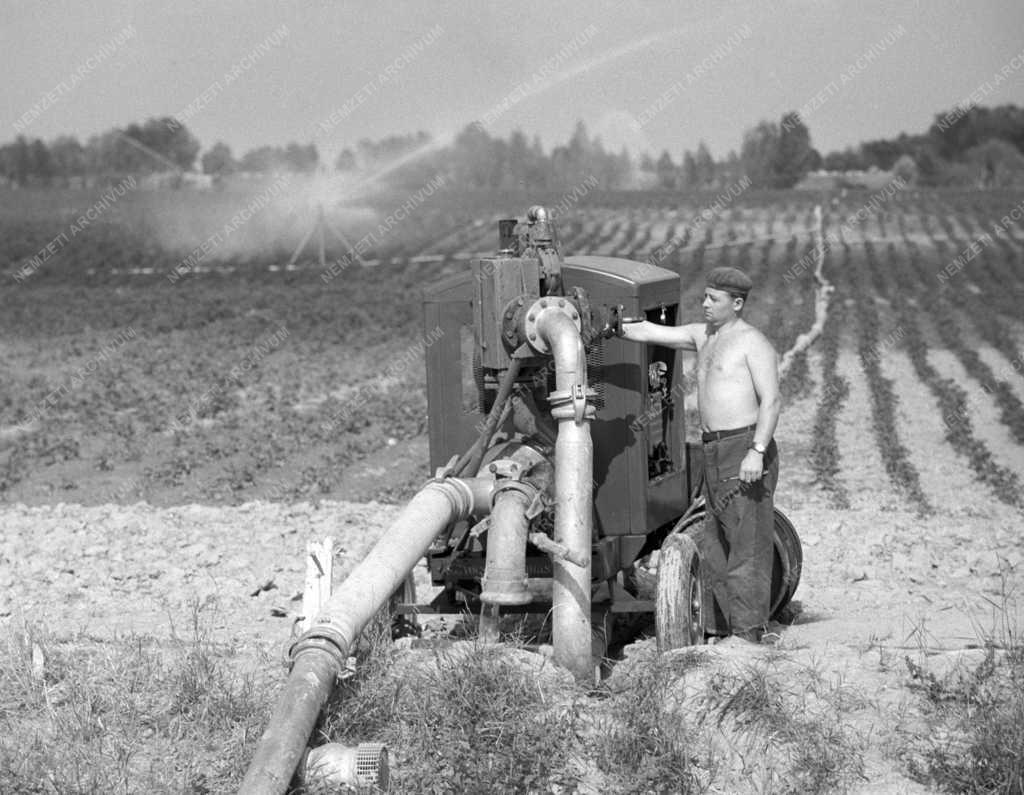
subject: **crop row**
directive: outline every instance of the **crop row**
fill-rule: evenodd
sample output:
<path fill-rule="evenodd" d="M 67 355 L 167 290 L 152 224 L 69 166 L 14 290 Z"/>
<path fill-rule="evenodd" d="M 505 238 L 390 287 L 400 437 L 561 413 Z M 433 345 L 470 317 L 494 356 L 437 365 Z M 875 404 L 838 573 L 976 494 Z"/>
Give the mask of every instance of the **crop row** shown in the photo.
<path fill-rule="evenodd" d="M 873 426 L 879 451 L 890 480 L 899 492 L 904 494 L 924 513 L 932 512 L 932 508 L 920 485 L 920 475 L 910 459 L 908 449 L 901 443 L 896 421 L 897 409 L 899 402 L 891 380 L 882 375 L 881 366 L 879 330 L 881 323 L 869 284 L 872 273 L 876 272 L 873 246 L 868 241 L 863 246 L 867 269 L 855 265 L 847 270 L 853 295 L 858 296 L 854 304 L 859 321 L 858 352 L 863 370 L 867 378 L 872 407 Z"/>
<path fill-rule="evenodd" d="M 865 243 L 867 260 L 874 277 L 879 280 L 892 300 L 907 342 L 907 350 L 917 375 L 930 389 L 937 399 L 942 418 L 955 417 L 958 421 L 945 423 L 945 436 L 956 452 L 966 457 L 976 478 L 991 487 L 998 500 L 1011 505 L 1024 505 L 1019 480 L 1016 474 L 997 463 L 985 444 L 975 436 L 967 407 L 968 393 L 951 379 L 942 377 L 929 362 L 927 356 L 928 346 L 920 329 L 917 316 L 919 309 L 907 301 L 907 296 L 915 291 L 919 294 L 922 286 L 919 278 L 904 268 L 883 269 L 878 261 L 871 243 Z M 938 323 L 952 322 L 953 318 L 939 317 Z"/>
<path fill-rule="evenodd" d="M 838 477 L 841 470 L 841 462 L 836 431 L 837 423 L 844 404 L 849 394 L 849 383 L 837 370 L 841 332 L 846 316 L 846 308 L 842 302 L 833 300 L 820 337 L 821 350 L 822 388 L 815 414 L 811 437 L 813 445 L 810 456 L 810 462 L 817 481 L 831 497 L 835 506 L 840 509 L 849 507 L 849 495 Z M 829 267 L 833 251 L 824 252 L 825 262 L 824 271 L 829 279 L 835 279 Z M 850 266 L 850 248 L 845 246 L 841 271 L 847 271 Z"/>
<path fill-rule="evenodd" d="M 1007 381 L 997 377 L 990 366 L 982 360 L 977 351 L 964 340 L 960 313 L 956 310 L 947 296 L 958 302 L 968 315 L 977 319 L 979 330 L 986 339 L 999 342 L 1005 353 L 1013 351 L 1012 341 L 999 317 L 987 311 L 983 300 L 970 291 L 935 291 L 924 294 L 920 300 L 938 320 L 934 325 L 940 339 L 948 349 L 954 353 L 969 375 L 978 381 L 986 393 L 991 395 L 1000 411 L 1000 420 L 1019 443 L 1024 444 L 1024 406 Z M 909 266 L 919 277 L 923 276 L 925 267 L 919 249 L 913 241 L 906 241 Z M 890 271 L 900 269 L 903 261 L 897 258 L 890 243 Z"/>

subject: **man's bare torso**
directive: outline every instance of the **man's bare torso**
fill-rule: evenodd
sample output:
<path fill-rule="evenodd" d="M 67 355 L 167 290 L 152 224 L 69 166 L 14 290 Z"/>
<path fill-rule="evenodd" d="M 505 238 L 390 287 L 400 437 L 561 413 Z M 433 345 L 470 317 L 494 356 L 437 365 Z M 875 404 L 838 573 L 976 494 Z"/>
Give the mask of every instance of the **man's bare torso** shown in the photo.
<path fill-rule="evenodd" d="M 717 330 L 709 324 L 700 332 L 694 334 L 697 350 L 697 373 L 699 410 L 703 430 L 722 430 L 742 427 L 756 423 L 758 414 L 758 399 L 747 361 L 757 330 L 743 320 L 734 325 Z"/>

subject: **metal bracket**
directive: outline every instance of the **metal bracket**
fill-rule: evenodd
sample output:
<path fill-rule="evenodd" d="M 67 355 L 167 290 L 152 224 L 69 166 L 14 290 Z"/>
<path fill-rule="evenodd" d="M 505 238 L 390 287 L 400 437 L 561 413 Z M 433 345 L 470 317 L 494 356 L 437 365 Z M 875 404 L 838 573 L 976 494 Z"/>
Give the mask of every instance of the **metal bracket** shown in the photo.
<path fill-rule="evenodd" d="M 574 419 L 577 424 L 583 422 L 587 407 L 587 397 L 583 385 L 579 384 L 574 384 L 571 388 L 571 397 L 573 409 Z"/>
<path fill-rule="evenodd" d="M 534 532 L 529 535 L 529 540 L 533 545 L 555 558 L 567 561 L 574 564 L 578 567 L 583 568 L 589 563 L 589 560 L 572 554 L 568 548 L 550 539 L 546 534 L 539 532 Z"/>
<path fill-rule="evenodd" d="M 426 482 L 442 482 L 446 479 L 451 476 L 455 465 L 459 459 L 459 455 L 453 455 L 445 465 L 436 469 L 433 477 Z"/>

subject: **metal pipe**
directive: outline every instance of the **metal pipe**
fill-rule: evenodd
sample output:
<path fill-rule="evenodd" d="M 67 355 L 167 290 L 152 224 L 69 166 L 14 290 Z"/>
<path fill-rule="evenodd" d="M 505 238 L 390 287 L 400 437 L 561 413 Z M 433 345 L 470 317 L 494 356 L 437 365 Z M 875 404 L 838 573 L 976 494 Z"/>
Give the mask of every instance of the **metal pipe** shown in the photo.
<path fill-rule="evenodd" d="M 239 791 L 245 795 L 280 795 L 286 791 L 302 755 L 320 711 L 328 699 L 350 651 L 363 628 L 386 603 L 427 550 L 438 533 L 453 522 L 489 512 L 494 481 L 492 477 L 452 478 L 428 483 L 408 504 L 393 524 L 339 587 L 310 627 L 291 648 L 293 665 L 284 689 L 276 704 L 271 721 L 260 740 Z"/>
<path fill-rule="evenodd" d="M 529 522 L 526 514 L 536 491 L 533 487 L 515 480 L 510 480 L 496 487 L 491 515 L 491 525 L 487 539 L 485 572 L 482 581 L 481 601 L 490 605 L 522 605 L 530 602 L 533 598 L 527 587 L 525 568 L 526 556 L 526 545 Z"/>
<path fill-rule="evenodd" d="M 537 332 L 550 348 L 555 362 L 556 392 L 548 396 L 558 428 L 555 446 L 555 514 L 554 541 L 567 550 L 566 556 L 553 558 L 552 627 L 555 662 L 570 670 L 579 681 L 592 681 L 594 677 L 591 630 L 592 473 L 593 469 L 593 448 L 589 425 L 595 412 L 587 396 L 586 356 L 582 339 L 574 321 L 563 310 L 553 307 L 539 311 L 536 321 Z M 573 560 L 586 562 L 582 567 Z"/>

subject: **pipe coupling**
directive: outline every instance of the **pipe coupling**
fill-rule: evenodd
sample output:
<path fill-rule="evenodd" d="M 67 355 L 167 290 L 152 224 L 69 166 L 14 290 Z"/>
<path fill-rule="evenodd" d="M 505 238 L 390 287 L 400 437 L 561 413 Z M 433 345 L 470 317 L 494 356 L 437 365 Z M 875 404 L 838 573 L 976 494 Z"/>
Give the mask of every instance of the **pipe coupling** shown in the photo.
<path fill-rule="evenodd" d="M 493 492 L 492 501 L 492 507 L 497 501 L 500 494 L 512 491 L 518 492 L 524 495 L 531 505 L 538 492 L 537 488 L 531 484 L 522 481 L 514 480 L 507 480 L 505 481 L 499 481 Z"/>
<path fill-rule="evenodd" d="M 472 513 L 474 502 L 473 493 L 469 486 L 459 478 L 448 477 L 441 481 L 430 481 L 421 489 L 421 493 L 431 490 L 440 491 L 448 500 L 452 508 L 452 515 L 454 520 L 466 519 Z"/>
<path fill-rule="evenodd" d="M 585 420 L 593 420 L 597 413 L 592 401 L 596 396 L 596 391 L 581 384 L 573 384 L 569 389 L 550 393 L 548 397 L 552 417 L 557 420 L 572 419 L 578 424 Z"/>
<path fill-rule="evenodd" d="M 298 657 L 303 653 L 311 651 L 321 652 L 329 655 L 336 666 L 336 677 L 340 675 L 346 668 L 348 661 L 348 651 L 351 644 L 349 640 L 340 630 L 328 623 L 315 624 L 296 640 L 289 649 L 287 659 L 290 669 L 294 664 Z"/>

